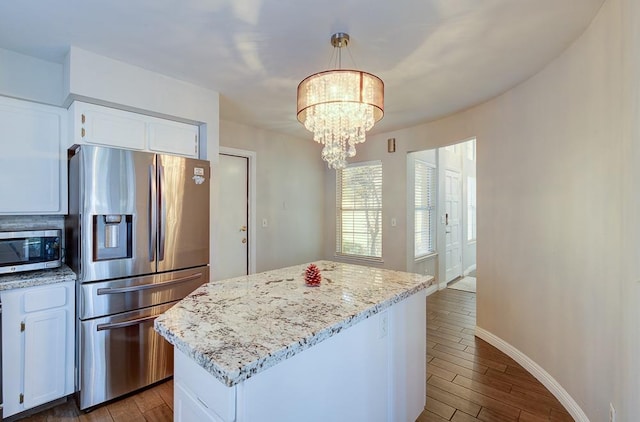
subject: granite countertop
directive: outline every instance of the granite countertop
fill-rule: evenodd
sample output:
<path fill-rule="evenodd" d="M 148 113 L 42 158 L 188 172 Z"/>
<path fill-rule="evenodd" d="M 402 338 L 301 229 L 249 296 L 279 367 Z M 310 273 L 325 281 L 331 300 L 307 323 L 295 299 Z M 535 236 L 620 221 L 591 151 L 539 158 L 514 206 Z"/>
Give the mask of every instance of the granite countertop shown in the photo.
<path fill-rule="evenodd" d="M 0 291 L 5 290 L 38 286 L 76 280 L 76 275 L 70 268 L 63 264 L 61 267 L 50 269 L 31 271 L 0 275 Z"/>
<path fill-rule="evenodd" d="M 308 264 L 301 265 L 205 284 L 155 320 L 155 329 L 172 344 L 227 386 L 232 386 L 328 338 L 353 325 L 434 284 L 433 277 L 370 267 L 325 261 L 314 262 L 322 272 L 322 284 L 318 287 L 307 287 L 304 282 L 304 271 Z"/>

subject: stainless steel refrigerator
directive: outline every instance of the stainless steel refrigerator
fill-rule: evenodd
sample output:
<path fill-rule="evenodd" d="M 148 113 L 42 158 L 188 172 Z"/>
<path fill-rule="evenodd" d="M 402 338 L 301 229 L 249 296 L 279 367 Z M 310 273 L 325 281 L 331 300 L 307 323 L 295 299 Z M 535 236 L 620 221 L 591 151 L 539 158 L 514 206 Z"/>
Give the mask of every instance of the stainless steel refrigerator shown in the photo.
<path fill-rule="evenodd" d="M 69 214 L 66 220 L 67 263 L 78 273 L 77 304 L 77 352 L 79 403 L 80 409 L 86 409 L 171 376 L 173 368 L 173 348 L 153 330 L 153 319 L 209 279 L 209 217 L 210 167 L 207 161 L 150 153 L 86 145 L 72 147 L 69 151 Z"/>

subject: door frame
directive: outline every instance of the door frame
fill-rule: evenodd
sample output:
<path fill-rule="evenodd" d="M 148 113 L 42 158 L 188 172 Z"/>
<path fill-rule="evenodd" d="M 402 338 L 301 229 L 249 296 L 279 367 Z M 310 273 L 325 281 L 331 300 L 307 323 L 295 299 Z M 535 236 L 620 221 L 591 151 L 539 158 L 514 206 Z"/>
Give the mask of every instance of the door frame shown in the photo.
<path fill-rule="evenodd" d="M 246 158 L 248 159 L 248 210 L 248 214 L 247 218 L 248 224 L 248 239 L 249 243 L 248 254 L 248 273 L 253 275 L 256 271 L 256 184 L 257 154 L 253 151 L 239 149 L 219 146 L 219 154 L 229 155 Z"/>

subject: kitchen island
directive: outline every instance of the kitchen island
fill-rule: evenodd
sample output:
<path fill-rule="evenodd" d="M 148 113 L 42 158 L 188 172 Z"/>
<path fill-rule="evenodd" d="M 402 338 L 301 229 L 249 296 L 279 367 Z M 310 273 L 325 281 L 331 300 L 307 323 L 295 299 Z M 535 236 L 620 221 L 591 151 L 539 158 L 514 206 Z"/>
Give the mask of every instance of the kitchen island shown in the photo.
<path fill-rule="evenodd" d="M 174 414 L 176 422 L 195 420 L 225 421 L 353 421 L 414 421 L 422 411 L 425 403 L 426 353 L 426 289 L 433 284 L 433 277 L 328 261 L 315 262 L 322 274 L 322 284 L 317 287 L 307 287 L 303 279 L 307 264 L 221 281 L 211 282 L 199 288 L 155 321 L 155 329 L 175 347 L 175 395 Z"/>

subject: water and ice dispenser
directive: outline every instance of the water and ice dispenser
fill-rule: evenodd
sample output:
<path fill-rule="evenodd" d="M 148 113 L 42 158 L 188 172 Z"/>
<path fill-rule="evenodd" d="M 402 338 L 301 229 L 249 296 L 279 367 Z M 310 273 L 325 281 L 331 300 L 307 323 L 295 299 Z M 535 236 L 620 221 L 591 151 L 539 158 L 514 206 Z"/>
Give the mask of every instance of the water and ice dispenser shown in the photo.
<path fill-rule="evenodd" d="M 107 214 L 103 215 L 93 215 L 93 243 L 94 261 L 130 258 L 132 257 L 132 215 L 122 214 Z"/>

